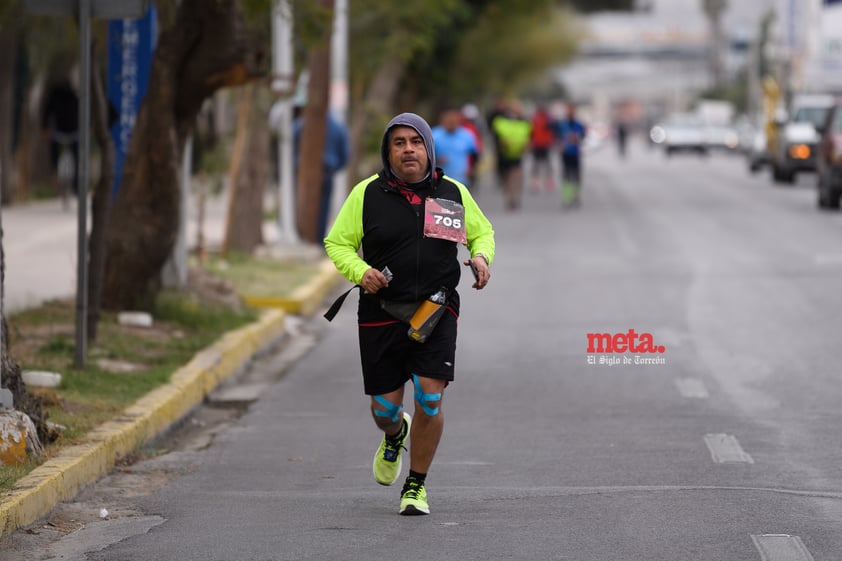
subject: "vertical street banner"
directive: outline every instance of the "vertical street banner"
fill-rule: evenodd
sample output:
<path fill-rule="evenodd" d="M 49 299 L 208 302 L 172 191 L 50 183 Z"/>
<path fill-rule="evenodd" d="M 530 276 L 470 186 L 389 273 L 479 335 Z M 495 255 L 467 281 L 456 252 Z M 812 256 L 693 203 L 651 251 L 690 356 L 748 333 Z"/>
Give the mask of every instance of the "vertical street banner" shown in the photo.
<path fill-rule="evenodd" d="M 139 108 L 148 86 L 151 65 L 157 37 L 157 14 L 154 5 L 150 5 L 146 15 L 139 19 L 129 19 L 113 20 L 108 23 L 108 59 L 107 98 L 117 116 L 110 130 L 115 146 L 115 181 L 112 191 L 112 196 L 116 196 L 121 180 L 122 170 L 127 152 L 131 135 Z"/>

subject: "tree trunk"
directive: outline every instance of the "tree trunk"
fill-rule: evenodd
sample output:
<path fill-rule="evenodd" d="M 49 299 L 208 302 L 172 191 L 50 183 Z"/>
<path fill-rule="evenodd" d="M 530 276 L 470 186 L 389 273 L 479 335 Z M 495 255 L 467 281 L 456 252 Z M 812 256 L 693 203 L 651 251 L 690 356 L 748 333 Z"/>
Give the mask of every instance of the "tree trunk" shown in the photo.
<path fill-rule="evenodd" d="M 309 82 L 307 104 L 303 111 L 301 134 L 299 141 L 300 150 L 296 186 L 296 220 L 300 238 L 306 242 L 319 243 L 318 235 L 318 226 L 322 195 L 323 170 L 323 156 L 327 134 L 326 130 L 327 114 L 329 110 L 330 50 L 331 26 L 327 26 L 317 46 L 311 49 L 308 55 Z M 327 10 L 333 11 L 333 0 L 321 0 L 320 5 Z"/>
<path fill-rule="evenodd" d="M 0 86 L 0 196 L 4 205 L 13 199 L 12 179 L 14 159 L 12 155 L 13 119 L 13 88 L 15 81 L 14 70 L 18 41 L 17 34 L 8 32 L 0 34 Z"/>
<path fill-rule="evenodd" d="M 402 58 L 393 57 L 380 66 L 367 91 L 358 110 L 352 112 L 350 131 L 351 151 L 351 161 L 348 169 L 352 179 L 349 183 L 349 188 L 353 186 L 357 178 L 376 172 L 379 168 L 371 170 L 361 170 L 363 153 L 361 149 L 363 142 L 364 131 L 368 130 L 378 122 L 382 121 L 384 126 L 393 115 L 394 100 L 401 80 L 407 64 Z"/>
<path fill-rule="evenodd" d="M 234 251 L 249 253 L 262 243 L 263 205 L 269 158 L 269 133 L 265 108 L 261 102 L 260 92 L 252 85 L 247 85 L 243 93 L 238 119 L 237 141 L 235 145 L 236 154 L 232 154 L 232 169 L 228 179 L 230 188 L 225 240 L 223 247 L 223 252 Z"/>
<path fill-rule="evenodd" d="M 12 187 L 15 201 L 24 201 L 29 199 L 29 168 L 22 155 L 28 154 L 28 145 L 31 141 L 31 136 L 37 136 L 38 127 L 30 127 L 31 114 L 28 108 L 27 99 L 31 94 L 31 76 L 29 50 L 26 33 L 22 30 L 17 37 L 18 43 L 15 60 L 13 100 L 12 145 L 12 152 L 14 160 L 12 182 Z"/>
<path fill-rule="evenodd" d="M 161 33 L 153 59 L 149 86 L 137 118 L 130 142 L 119 189 L 106 231 L 106 259 L 103 292 L 103 307 L 110 309 L 149 308 L 160 287 L 161 271 L 171 253 L 177 236 L 180 203 L 178 174 L 183 146 L 204 100 L 220 88 L 239 85 L 266 75 L 268 58 L 262 46 L 244 33 L 239 4 L 236 0 L 181 0 L 172 26 Z"/>
<path fill-rule="evenodd" d="M 97 57 L 92 55 L 91 82 L 92 101 L 91 106 L 93 135 L 100 148 L 101 159 L 100 164 L 100 175 L 92 197 L 92 225 L 88 242 L 89 246 L 88 254 L 89 258 L 87 279 L 88 285 L 87 336 L 92 341 L 96 341 L 101 310 L 103 281 L 105 266 L 105 233 L 107 228 L 115 169 L 115 149 L 108 127 L 108 107 L 101 78 L 96 61 Z"/>
<path fill-rule="evenodd" d="M 21 366 L 9 355 L 9 344 L 8 327 L 2 307 L 0 307 L 0 338 L 3 342 L 0 346 L 0 381 L 2 381 L 2 387 L 8 389 L 12 394 L 15 409 L 28 415 L 33 421 L 36 427 L 39 438 L 44 443 L 51 441 L 41 400 L 28 393 L 22 378 Z M 2 242 L 4 232 L 0 223 L 0 290 L 5 290 L 5 257 L 4 248 Z"/>

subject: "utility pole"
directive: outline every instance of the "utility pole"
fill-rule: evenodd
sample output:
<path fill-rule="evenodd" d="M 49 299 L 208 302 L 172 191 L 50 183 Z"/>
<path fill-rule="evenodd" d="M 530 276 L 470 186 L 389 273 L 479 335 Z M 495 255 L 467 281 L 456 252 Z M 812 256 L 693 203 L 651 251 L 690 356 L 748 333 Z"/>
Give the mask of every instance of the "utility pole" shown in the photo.
<path fill-rule="evenodd" d="M 727 0 L 702 0 L 703 8 L 705 14 L 710 24 L 709 61 L 711 82 L 711 87 L 717 87 L 722 84 L 724 77 L 724 58 L 723 54 L 726 40 L 722 25 L 722 16 L 727 6 Z"/>
<path fill-rule="evenodd" d="M 747 92 L 748 96 L 747 105 L 747 111 L 751 124 L 755 126 L 758 121 L 761 92 L 760 81 L 760 69 L 761 47 L 759 33 L 750 40 L 746 70 L 747 78 Z"/>
<path fill-rule="evenodd" d="M 299 243 L 295 218 L 296 214 L 294 167 L 293 156 L 293 86 L 294 82 L 292 9 L 289 0 L 275 0 L 272 9 L 272 54 L 273 76 L 272 89 L 281 95 L 278 107 L 277 134 L 279 139 L 278 146 L 278 200 L 279 208 L 278 225 L 279 241 L 293 245 Z"/>
<path fill-rule="evenodd" d="M 331 85 L 329 106 L 336 118 L 347 127 L 348 123 L 347 111 L 349 103 L 348 70 L 348 51 L 349 47 L 348 24 L 348 16 L 349 4 L 348 0 L 335 0 L 334 9 L 335 13 L 332 39 L 331 44 Z M 348 193 L 348 177 L 347 166 L 334 175 L 334 187 L 331 199 L 331 212 L 329 212 L 329 222 L 336 215 L 334 209 L 339 209 Z"/>

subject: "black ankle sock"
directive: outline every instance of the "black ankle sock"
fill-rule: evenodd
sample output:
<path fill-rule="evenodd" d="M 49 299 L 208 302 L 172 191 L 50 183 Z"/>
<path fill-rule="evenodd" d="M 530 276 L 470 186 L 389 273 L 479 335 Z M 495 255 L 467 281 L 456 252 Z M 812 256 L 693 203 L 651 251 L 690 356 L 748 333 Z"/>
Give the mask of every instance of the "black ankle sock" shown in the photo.
<path fill-rule="evenodd" d="M 405 420 L 401 419 L 401 423 L 400 430 L 394 435 L 386 435 L 386 437 L 389 441 L 394 443 L 405 437 L 407 432 L 407 425 Z"/>
<path fill-rule="evenodd" d="M 424 484 L 425 483 L 426 473 L 420 473 L 410 470 L 409 472 L 408 479 L 412 479 L 422 484 Z"/>

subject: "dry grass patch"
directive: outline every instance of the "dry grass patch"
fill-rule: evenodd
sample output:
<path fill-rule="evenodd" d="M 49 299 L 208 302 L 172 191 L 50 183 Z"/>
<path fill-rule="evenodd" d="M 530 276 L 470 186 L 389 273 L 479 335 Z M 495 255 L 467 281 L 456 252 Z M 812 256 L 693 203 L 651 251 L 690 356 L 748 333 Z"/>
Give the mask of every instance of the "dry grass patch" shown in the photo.
<path fill-rule="evenodd" d="M 23 370 L 45 370 L 62 374 L 62 384 L 54 390 L 33 390 L 41 399 L 49 421 L 64 427 L 53 442 L 46 443 L 44 456 L 21 468 L 0 466 L 0 490 L 6 489 L 40 463 L 54 456 L 61 447 L 81 442 L 91 429 L 113 418 L 135 401 L 153 389 L 169 382 L 172 374 L 228 331 L 241 327 L 257 319 L 257 312 L 244 305 L 239 295 L 260 289 L 274 295 L 288 295 L 307 282 L 318 270 L 318 261 L 296 259 L 286 260 L 268 257 L 255 258 L 238 255 L 223 261 L 217 257 L 209 259 L 203 268 L 192 268 L 187 290 L 178 292 L 164 292 L 160 294 L 151 313 L 154 319 L 152 327 L 147 328 L 119 325 L 116 313 L 104 312 L 100 320 L 97 340 L 89 342 L 85 368 L 73 368 L 75 352 L 75 300 L 55 300 L 8 317 L 10 354 Z"/>

